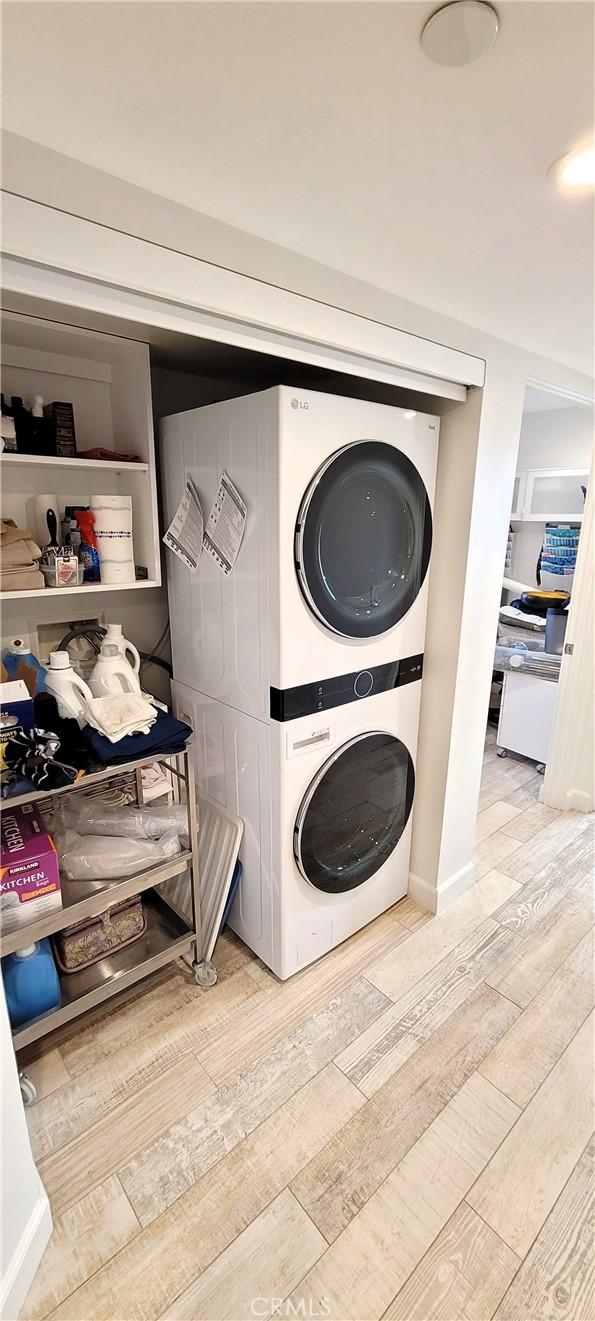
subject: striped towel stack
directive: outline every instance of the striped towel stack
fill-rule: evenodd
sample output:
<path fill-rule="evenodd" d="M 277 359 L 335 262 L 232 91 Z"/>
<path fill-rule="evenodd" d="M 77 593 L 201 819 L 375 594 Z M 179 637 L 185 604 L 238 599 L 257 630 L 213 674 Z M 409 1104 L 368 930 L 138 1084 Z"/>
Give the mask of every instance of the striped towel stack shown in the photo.
<path fill-rule="evenodd" d="M 0 591 L 26 591 L 45 587 L 45 580 L 37 565 L 42 553 L 38 545 L 32 540 L 28 531 L 20 528 L 10 519 L 1 519 L 0 524 Z"/>

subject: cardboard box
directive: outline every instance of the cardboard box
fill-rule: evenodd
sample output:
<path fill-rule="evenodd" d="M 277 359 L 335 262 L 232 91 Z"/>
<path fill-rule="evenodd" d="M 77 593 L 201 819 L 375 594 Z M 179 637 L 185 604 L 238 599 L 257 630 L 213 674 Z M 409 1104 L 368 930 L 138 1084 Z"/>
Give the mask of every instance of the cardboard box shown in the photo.
<path fill-rule="evenodd" d="M 32 728 L 34 724 L 34 704 L 23 679 L 5 682 L 0 685 L 0 769 L 5 769 L 4 750 L 7 740 L 26 729 Z"/>
<path fill-rule="evenodd" d="M 52 453 L 59 457 L 75 457 L 77 453 L 73 404 L 68 402 L 55 401 L 45 405 L 43 410 L 48 430 L 48 442 Z"/>
<path fill-rule="evenodd" d="M 0 825 L 0 913 L 3 929 L 11 929 L 62 905 L 61 887 L 57 851 L 36 804 L 10 806 L 10 800 L 5 800 Z"/>

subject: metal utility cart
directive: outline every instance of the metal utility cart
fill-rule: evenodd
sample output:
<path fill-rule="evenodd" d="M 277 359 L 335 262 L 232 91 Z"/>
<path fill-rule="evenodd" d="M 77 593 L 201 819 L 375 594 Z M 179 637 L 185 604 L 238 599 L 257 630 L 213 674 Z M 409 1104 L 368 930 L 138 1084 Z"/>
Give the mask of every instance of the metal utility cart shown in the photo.
<path fill-rule="evenodd" d="M 0 952 L 3 956 L 90 917 L 98 916 L 116 903 L 143 892 L 147 929 L 136 941 L 84 969 L 61 978 L 61 1005 L 17 1028 L 12 1035 L 16 1052 L 130 987 L 189 951 L 196 982 L 203 987 L 212 985 L 218 980 L 214 964 L 203 958 L 198 855 L 198 817 L 194 776 L 189 752 L 170 757 L 150 756 L 85 776 L 71 786 L 48 792 L 33 791 L 4 800 L 4 806 L 37 802 L 48 808 L 57 795 L 91 789 L 98 791 L 114 783 L 132 792 L 137 804 L 142 803 L 141 767 L 158 763 L 176 781 L 186 805 L 189 847 L 170 859 L 133 875 L 108 881 L 61 881 L 62 905 L 0 934 Z M 187 872 L 191 899 L 187 919 L 173 909 L 156 887 Z M 22 1074 L 21 1087 L 25 1104 L 36 1098 L 33 1084 Z"/>

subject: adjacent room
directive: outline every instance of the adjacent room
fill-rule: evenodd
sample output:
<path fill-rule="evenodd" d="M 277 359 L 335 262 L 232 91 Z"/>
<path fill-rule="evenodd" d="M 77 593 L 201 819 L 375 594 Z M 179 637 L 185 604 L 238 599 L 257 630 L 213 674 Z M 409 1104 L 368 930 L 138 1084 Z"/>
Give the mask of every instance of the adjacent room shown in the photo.
<path fill-rule="evenodd" d="M 595 807 L 593 391 L 595 9 L 590 0 L 103 0 L 2 0 L 0 593 L 1 995 L 2 1177 L 0 1315 L 3 1321 L 241 1321 L 270 1317 L 373 1321 L 593 1321 L 595 1312 L 593 1079 Z"/>

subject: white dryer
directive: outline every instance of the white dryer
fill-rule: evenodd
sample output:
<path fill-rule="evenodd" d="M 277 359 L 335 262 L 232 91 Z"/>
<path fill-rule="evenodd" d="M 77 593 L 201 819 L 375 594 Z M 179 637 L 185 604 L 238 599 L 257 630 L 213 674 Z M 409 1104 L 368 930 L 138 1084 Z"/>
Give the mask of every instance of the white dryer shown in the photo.
<path fill-rule="evenodd" d="M 172 519 L 188 475 L 195 481 L 206 517 L 214 502 L 222 472 L 227 470 L 249 508 L 245 536 L 236 566 L 228 578 L 206 553 L 194 577 L 171 552 L 167 556 L 174 675 L 176 680 L 246 714 L 269 720 L 272 704 L 291 702 L 291 690 L 356 671 L 360 673 L 423 654 L 439 421 L 436 417 L 375 403 L 280 387 L 171 416 L 161 422 L 166 518 Z"/>
<path fill-rule="evenodd" d="M 421 685 L 421 660 L 417 659 L 339 676 L 326 691 L 324 712 L 320 712 L 316 683 L 292 690 L 290 710 L 279 711 L 277 718 L 262 721 L 177 682 L 173 683 L 174 711 L 194 727 L 193 753 L 199 789 L 241 815 L 245 824 L 242 846 L 243 878 L 229 921 L 233 929 L 282 980 L 320 957 L 407 894 L 412 810 Z"/>

